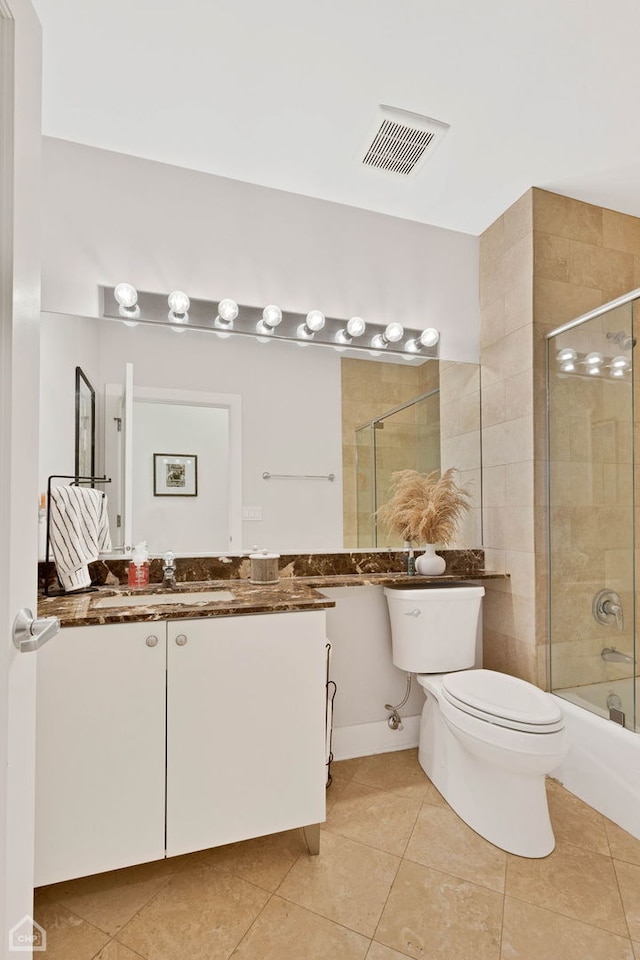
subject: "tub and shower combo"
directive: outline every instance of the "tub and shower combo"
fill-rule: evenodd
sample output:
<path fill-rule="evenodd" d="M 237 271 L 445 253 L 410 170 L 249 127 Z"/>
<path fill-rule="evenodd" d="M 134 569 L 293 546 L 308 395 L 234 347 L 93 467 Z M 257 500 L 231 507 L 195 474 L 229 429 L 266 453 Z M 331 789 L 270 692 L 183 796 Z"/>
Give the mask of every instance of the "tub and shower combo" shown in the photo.
<path fill-rule="evenodd" d="M 636 640 L 636 622 L 640 617 L 640 377 L 635 369 L 634 353 L 640 358 L 640 288 L 547 334 L 548 360 L 549 653 L 550 690 L 561 700 L 572 749 L 555 774 L 570 790 L 640 838 L 640 682 L 638 678 L 640 646 Z"/>

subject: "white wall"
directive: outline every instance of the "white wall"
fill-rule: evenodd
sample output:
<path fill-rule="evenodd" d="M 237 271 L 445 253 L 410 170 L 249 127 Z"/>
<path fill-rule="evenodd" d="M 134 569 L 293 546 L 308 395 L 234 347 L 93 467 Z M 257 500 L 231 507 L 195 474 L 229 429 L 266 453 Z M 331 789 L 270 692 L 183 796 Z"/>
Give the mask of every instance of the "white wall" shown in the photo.
<path fill-rule="evenodd" d="M 133 400 L 133 544 L 146 540 L 152 556 L 171 550 L 176 553 L 224 552 L 229 549 L 229 509 L 228 494 L 229 472 L 229 414 L 227 409 Z M 197 490 L 195 496 L 155 496 L 154 491 L 154 457 L 156 453 L 196 456 Z"/>
<path fill-rule="evenodd" d="M 43 310 L 96 316 L 98 310 L 97 287 L 126 279 L 142 290 L 162 292 L 181 287 L 192 297 L 215 300 L 228 296 L 249 306 L 277 302 L 283 309 L 302 312 L 316 307 L 331 316 L 348 317 L 356 313 L 375 324 L 398 320 L 412 327 L 436 326 L 442 333 L 440 355 L 445 358 L 478 362 L 479 342 L 477 238 L 423 224 L 55 139 L 44 138 L 43 179 Z"/>

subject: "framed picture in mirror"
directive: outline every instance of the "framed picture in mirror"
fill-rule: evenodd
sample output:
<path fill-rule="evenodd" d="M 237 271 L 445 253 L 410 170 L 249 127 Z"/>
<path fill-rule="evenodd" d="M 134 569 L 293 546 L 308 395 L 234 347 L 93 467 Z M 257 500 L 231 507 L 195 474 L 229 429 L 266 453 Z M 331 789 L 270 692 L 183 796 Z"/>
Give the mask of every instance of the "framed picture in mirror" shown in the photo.
<path fill-rule="evenodd" d="M 197 496 L 197 455 L 174 455 L 163 453 L 155 453 L 154 458 L 154 496 Z"/>
<path fill-rule="evenodd" d="M 95 477 L 95 391 L 82 369 L 77 365 L 75 372 L 75 466 L 74 470 L 76 479 L 84 477 Z"/>

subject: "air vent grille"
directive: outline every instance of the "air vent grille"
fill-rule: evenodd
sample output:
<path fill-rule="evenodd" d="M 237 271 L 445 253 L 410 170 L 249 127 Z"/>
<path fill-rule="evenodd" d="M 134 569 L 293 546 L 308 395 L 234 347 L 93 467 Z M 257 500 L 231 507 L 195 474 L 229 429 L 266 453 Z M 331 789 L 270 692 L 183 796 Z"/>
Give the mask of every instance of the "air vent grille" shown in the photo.
<path fill-rule="evenodd" d="M 364 165 L 400 175 L 408 175 L 416 170 L 433 150 L 439 140 L 448 129 L 448 125 L 436 120 L 393 108 L 381 107 L 382 118 L 362 160 Z"/>

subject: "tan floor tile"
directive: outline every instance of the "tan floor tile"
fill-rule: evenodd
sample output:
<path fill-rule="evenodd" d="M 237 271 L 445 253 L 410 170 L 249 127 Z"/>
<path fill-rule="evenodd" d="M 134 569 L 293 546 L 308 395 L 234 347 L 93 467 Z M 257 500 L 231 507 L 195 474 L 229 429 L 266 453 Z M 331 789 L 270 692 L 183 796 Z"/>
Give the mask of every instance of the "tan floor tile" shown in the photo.
<path fill-rule="evenodd" d="M 506 883 L 507 895 L 594 925 L 623 936 L 628 934 L 616 878 L 611 859 L 568 843 L 560 842 L 548 857 L 541 859 L 529 859 L 508 855 Z"/>
<path fill-rule="evenodd" d="M 565 841 L 608 856 L 610 852 L 605 827 L 605 818 L 599 813 L 553 780 L 547 780 L 547 793 L 550 815 L 555 836 L 558 841 Z"/>
<path fill-rule="evenodd" d="M 507 854 L 481 837 L 463 822 L 451 809 L 424 804 L 421 810 L 404 855 L 408 859 L 500 892 L 504 893 Z"/>
<path fill-rule="evenodd" d="M 300 855 L 308 856 L 308 849 L 305 842 L 303 832 L 299 829 L 257 838 L 210 849 L 197 855 L 197 862 L 219 867 L 232 875 L 248 881 L 271 892 L 275 891 Z"/>
<path fill-rule="evenodd" d="M 610 821 L 605 818 L 605 827 L 608 839 L 612 857 L 617 860 L 621 860 L 636 864 L 640 864 L 640 840 L 634 837 L 616 824 Z"/>
<path fill-rule="evenodd" d="M 316 915 L 274 895 L 232 956 L 232 960 L 308 960 L 364 960 L 369 944 L 368 939 L 331 921 Z"/>
<path fill-rule="evenodd" d="M 47 941 L 46 960 L 92 960 L 109 938 L 103 931 L 99 930 L 58 903 L 46 902 L 43 898 L 34 912 L 36 922 L 40 924 L 46 932 Z"/>
<path fill-rule="evenodd" d="M 417 749 L 411 749 L 362 758 L 353 778 L 354 781 L 379 788 L 405 797 L 422 801 L 435 789 L 418 763 Z"/>
<path fill-rule="evenodd" d="M 363 758 L 352 758 L 352 759 L 333 761 L 331 765 L 331 774 L 334 781 L 341 780 L 351 781 Z"/>
<path fill-rule="evenodd" d="M 350 781 L 346 779 L 334 779 L 330 786 L 326 792 L 326 810 L 328 811 L 342 795 L 346 787 Z"/>
<path fill-rule="evenodd" d="M 640 865 L 615 860 L 614 866 L 620 889 L 622 900 L 631 938 L 640 941 Z"/>
<path fill-rule="evenodd" d="M 503 896 L 497 893 L 408 861 L 403 861 L 393 886 L 374 939 L 413 958 L 436 960 L 460 960 L 467 957 L 476 960 L 499 960 Z"/>
<path fill-rule="evenodd" d="M 588 960 L 634 960 L 630 941 L 625 937 L 619 936 L 527 903 L 505 897 L 501 960 Z"/>
<path fill-rule="evenodd" d="M 400 858 L 323 830 L 321 841 L 321 855 L 317 857 L 300 857 L 278 889 L 278 895 L 368 937 L 373 935 L 399 866 Z"/>
<path fill-rule="evenodd" d="M 100 929 L 113 936 L 145 905 L 183 864 L 176 862 L 179 858 L 174 858 L 103 873 L 57 884 L 44 888 L 44 892 L 50 899 L 62 904 L 76 914 Z"/>
<path fill-rule="evenodd" d="M 382 944 L 373 941 L 366 956 L 366 960 L 406 960 L 407 956 L 406 954 L 402 954 Z"/>
<path fill-rule="evenodd" d="M 141 955 L 132 951 L 127 947 L 119 943 L 115 940 L 111 940 L 95 958 L 95 960 L 141 960 Z"/>
<path fill-rule="evenodd" d="M 226 960 L 258 915 L 268 899 L 268 894 L 254 885 L 225 873 L 221 869 L 200 865 L 193 865 L 174 876 L 144 908 L 119 933 L 117 939 L 135 951 L 155 960 Z"/>
<path fill-rule="evenodd" d="M 420 802 L 393 795 L 385 791 L 352 781 L 347 786 L 341 796 L 327 814 L 326 828 L 333 832 L 367 844 L 385 852 L 401 856 L 408 841 L 420 808 Z"/>

